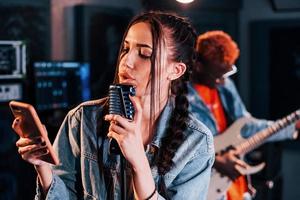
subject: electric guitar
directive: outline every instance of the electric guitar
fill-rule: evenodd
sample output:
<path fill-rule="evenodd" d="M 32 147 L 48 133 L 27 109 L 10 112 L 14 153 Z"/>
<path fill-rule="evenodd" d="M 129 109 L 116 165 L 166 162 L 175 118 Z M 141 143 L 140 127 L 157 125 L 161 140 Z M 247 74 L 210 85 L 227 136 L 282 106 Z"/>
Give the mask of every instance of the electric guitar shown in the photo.
<path fill-rule="evenodd" d="M 218 153 L 227 149 L 230 147 L 235 147 L 237 154 L 241 157 L 264 143 L 266 139 L 275 134 L 279 131 L 283 129 L 300 119 L 300 108 L 298 110 L 283 118 L 275 122 L 270 126 L 258 132 L 252 136 L 246 139 L 241 136 L 240 132 L 244 125 L 255 119 L 248 117 L 240 118 L 229 127 L 225 132 L 218 136 L 214 137 L 215 152 Z M 213 168 L 212 170 L 212 174 L 208 192 L 208 200 L 219 200 L 225 193 L 230 186 L 232 182 L 230 178 L 222 174 Z M 249 167 L 242 173 L 246 175 L 256 173 L 263 169 L 266 163 L 261 163 L 257 165 Z"/>

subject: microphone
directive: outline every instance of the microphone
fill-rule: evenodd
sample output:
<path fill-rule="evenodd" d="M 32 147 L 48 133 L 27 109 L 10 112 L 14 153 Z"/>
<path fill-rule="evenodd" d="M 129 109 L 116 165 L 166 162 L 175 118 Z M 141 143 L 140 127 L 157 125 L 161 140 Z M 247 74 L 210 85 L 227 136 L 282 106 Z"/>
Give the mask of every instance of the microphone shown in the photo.
<path fill-rule="evenodd" d="M 135 96 L 135 88 L 131 85 L 120 84 L 116 84 L 114 85 L 110 85 L 109 90 L 109 114 L 116 114 L 126 118 L 129 120 L 133 120 L 134 116 L 134 107 L 128 95 Z M 121 151 L 116 140 L 112 139 L 110 140 L 109 149 L 109 153 L 112 154 L 121 154 Z"/>

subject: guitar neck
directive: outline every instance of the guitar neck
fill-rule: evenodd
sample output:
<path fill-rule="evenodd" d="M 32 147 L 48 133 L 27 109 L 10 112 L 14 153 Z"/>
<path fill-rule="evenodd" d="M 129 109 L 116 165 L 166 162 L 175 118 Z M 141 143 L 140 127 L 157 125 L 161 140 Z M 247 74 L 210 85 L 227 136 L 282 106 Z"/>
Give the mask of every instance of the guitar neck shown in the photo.
<path fill-rule="evenodd" d="M 279 131 L 285 128 L 296 121 L 300 118 L 300 109 L 298 109 L 298 110 L 283 118 L 275 122 L 270 126 L 265 129 L 262 130 L 250 137 L 240 144 L 236 146 L 237 151 L 242 155 L 247 153 L 251 151 L 262 144 L 267 139 L 271 136 L 275 134 Z"/>

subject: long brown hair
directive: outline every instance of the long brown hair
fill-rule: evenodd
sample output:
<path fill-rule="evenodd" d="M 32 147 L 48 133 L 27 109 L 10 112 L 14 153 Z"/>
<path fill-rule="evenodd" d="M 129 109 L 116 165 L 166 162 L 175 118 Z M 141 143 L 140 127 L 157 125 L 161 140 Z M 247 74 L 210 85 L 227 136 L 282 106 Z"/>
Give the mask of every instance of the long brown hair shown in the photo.
<path fill-rule="evenodd" d="M 159 12 L 157 11 L 151 11 L 137 16 L 131 21 L 124 35 L 123 40 L 124 41 L 130 27 L 135 24 L 141 22 L 145 22 L 150 24 L 153 41 L 152 43 L 153 47 L 151 58 L 151 70 L 150 74 L 151 78 L 150 84 L 151 88 L 150 113 L 150 123 L 154 124 L 154 111 L 158 106 L 155 100 L 160 97 L 160 78 L 161 70 L 160 66 L 162 65 L 163 59 L 161 54 L 163 48 L 168 44 L 172 53 L 171 58 L 173 61 L 185 63 L 187 67 L 186 73 L 181 77 L 171 82 L 171 94 L 175 96 L 175 106 L 168 124 L 166 137 L 162 138 L 162 143 L 159 158 L 157 162 L 159 174 L 164 175 L 172 166 L 172 159 L 176 151 L 182 142 L 183 140 L 183 132 L 186 128 L 186 122 L 188 115 L 188 101 L 186 97 L 187 91 L 187 87 L 186 83 L 188 80 L 190 68 L 193 64 L 194 52 L 194 47 L 196 38 L 196 34 L 194 29 L 186 18 L 180 17 L 175 14 Z M 115 79 L 115 83 L 119 82 L 117 74 L 118 70 L 117 68 Z M 119 53 L 119 60 L 123 46 L 121 46 Z"/>

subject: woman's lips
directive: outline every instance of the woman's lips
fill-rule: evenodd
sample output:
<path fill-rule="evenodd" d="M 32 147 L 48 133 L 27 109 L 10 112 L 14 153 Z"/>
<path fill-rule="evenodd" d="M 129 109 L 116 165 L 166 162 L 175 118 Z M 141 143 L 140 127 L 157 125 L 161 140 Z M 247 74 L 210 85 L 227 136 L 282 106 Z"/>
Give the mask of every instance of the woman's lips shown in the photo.
<path fill-rule="evenodd" d="M 134 77 L 130 74 L 128 72 L 122 71 L 124 72 L 119 72 L 119 76 L 123 78 L 124 79 L 134 79 Z"/>
<path fill-rule="evenodd" d="M 119 73 L 119 77 L 120 77 L 119 79 L 120 83 L 134 85 L 135 87 L 136 83 L 136 82 L 133 76 L 127 73 Z"/>
<path fill-rule="evenodd" d="M 134 79 L 125 79 L 121 78 L 120 81 L 121 84 L 126 84 L 136 86 L 136 83 Z"/>

